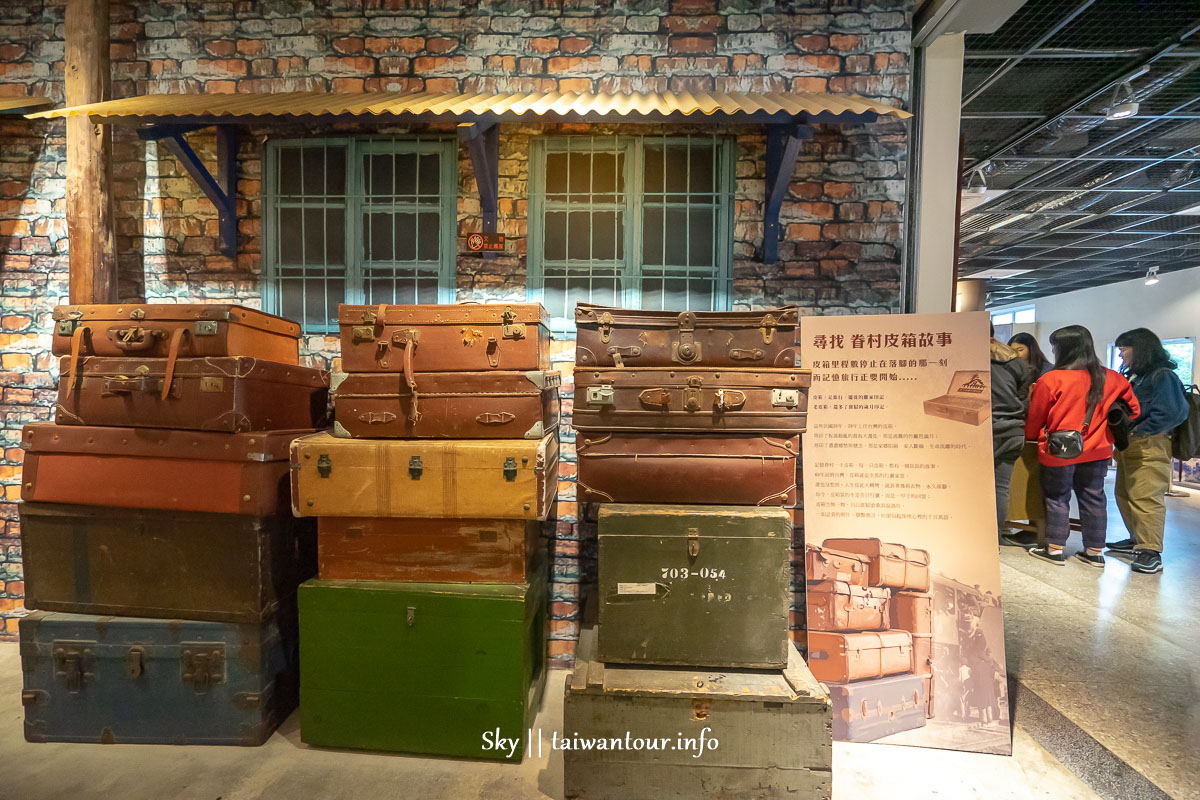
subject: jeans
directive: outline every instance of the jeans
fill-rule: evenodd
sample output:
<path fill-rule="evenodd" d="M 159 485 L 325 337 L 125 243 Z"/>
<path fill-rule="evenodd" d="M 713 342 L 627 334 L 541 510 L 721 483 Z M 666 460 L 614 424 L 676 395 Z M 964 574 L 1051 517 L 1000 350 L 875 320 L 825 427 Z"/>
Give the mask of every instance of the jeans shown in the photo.
<path fill-rule="evenodd" d="M 1007 532 L 1007 522 L 1011 479 L 1015 462 L 1020 452 L 1003 456 L 994 460 L 995 491 L 996 497 L 997 529 L 1000 534 Z"/>
<path fill-rule="evenodd" d="M 1172 462 L 1170 436 L 1166 432 L 1147 437 L 1131 436 L 1128 449 L 1116 453 L 1117 469 L 1115 488 L 1115 500 L 1124 522 L 1137 548 L 1162 553 L 1166 513 L 1165 496 L 1170 486 Z"/>
<path fill-rule="evenodd" d="M 1064 546 L 1070 534 L 1070 497 L 1073 489 L 1078 500 L 1083 542 L 1086 548 L 1101 549 L 1105 546 L 1107 527 L 1107 504 L 1103 486 L 1109 463 L 1106 459 L 1062 466 L 1041 465 L 1041 481 L 1045 498 L 1047 543 L 1060 547 Z"/>

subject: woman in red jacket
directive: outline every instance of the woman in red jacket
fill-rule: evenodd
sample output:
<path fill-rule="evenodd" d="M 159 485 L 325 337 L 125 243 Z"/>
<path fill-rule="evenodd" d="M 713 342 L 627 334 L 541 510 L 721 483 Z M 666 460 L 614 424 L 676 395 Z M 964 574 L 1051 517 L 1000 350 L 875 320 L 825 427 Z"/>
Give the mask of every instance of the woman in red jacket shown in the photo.
<path fill-rule="evenodd" d="M 1026 440 L 1037 440 L 1046 513 L 1046 546 L 1029 550 L 1031 555 L 1060 565 L 1066 562 L 1063 548 L 1069 535 L 1070 496 L 1073 489 L 1078 500 L 1085 550 L 1076 554 L 1085 563 L 1103 569 L 1107 519 L 1107 503 L 1104 491 L 1104 481 L 1113 451 L 1113 437 L 1107 426 L 1107 412 L 1118 397 L 1128 403 L 1135 418 L 1141 411 L 1129 382 L 1115 371 L 1104 368 L 1097 357 L 1090 332 L 1082 326 L 1074 325 L 1056 330 L 1050 338 L 1056 365 L 1035 383 L 1025 431 Z M 1080 431 L 1083 451 L 1073 457 L 1056 457 L 1049 446 L 1051 433 Z"/>

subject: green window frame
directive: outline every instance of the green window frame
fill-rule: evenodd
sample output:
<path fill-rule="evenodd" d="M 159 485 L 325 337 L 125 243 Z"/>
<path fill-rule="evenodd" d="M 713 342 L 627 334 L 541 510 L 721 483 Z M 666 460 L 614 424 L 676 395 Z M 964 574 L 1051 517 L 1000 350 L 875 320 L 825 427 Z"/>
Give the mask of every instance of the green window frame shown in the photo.
<path fill-rule="evenodd" d="M 573 307 L 578 300 L 636 308 L 696 310 L 728 310 L 733 252 L 732 202 L 734 185 L 734 152 L 730 137 L 714 136 L 583 136 L 537 137 L 531 141 L 528 276 L 527 296 L 548 306 L 555 330 L 573 331 Z"/>
<path fill-rule="evenodd" d="M 269 139 L 264 152 L 263 231 L 264 309 L 300 322 L 307 335 L 337 332 L 337 304 L 454 303 L 457 218 L 457 144 L 452 138 L 343 138 Z"/>

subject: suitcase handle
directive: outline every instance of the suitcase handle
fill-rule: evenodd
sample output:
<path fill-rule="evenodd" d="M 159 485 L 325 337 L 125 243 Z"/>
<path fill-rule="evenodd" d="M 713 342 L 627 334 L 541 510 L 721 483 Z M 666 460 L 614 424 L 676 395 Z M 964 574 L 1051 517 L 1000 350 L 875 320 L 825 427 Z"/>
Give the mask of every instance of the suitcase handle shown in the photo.
<path fill-rule="evenodd" d="M 158 328 L 146 328 L 139 326 L 132 326 L 124 328 L 114 327 L 108 330 L 108 337 L 112 342 L 114 346 L 126 353 L 142 352 L 153 348 L 160 339 L 165 339 L 169 336 L 166 330 Z"/>
<path fill-rule="evenodd" d="M 64 377 L 66 381 L 66 391 L 65 396 L 69 398 L 79 377 L 78 362 L 85 344 L 91 350 L 91 331 L 89 327 L 78 324 L 71 332 L 71 345 L 67 373 Z"/>
<path fill-rule="evenodd" d="M 136 392 L 152 393 L 161 390 L 160 380 L 146 376 L 142 376 L 133 378 L 123 376 L 119 377 L 106 379 L 103 384 L 102 397 L 109 397 L 117 395 L 130 395 Z"/>
<path fill-rule="evenodd" d="M 411 396 L 411 402 L 408 417 L 409 421 L 414 424 L 420 420 L 421 415 L 418 409 L 418 393 L 413 366 L 414 354 L 418 338 L 414 335 L 404 348 L 403 375 Z"/>

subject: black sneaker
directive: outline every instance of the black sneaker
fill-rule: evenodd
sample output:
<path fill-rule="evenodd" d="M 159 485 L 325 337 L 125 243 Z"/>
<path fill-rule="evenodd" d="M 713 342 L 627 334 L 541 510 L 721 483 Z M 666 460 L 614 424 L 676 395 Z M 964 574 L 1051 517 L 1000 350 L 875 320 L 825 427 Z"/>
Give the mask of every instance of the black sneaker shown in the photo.
<path fill-rule="evenodd" d="M 1064 565 L 1066 562 L 1066 556 L 1064 552 L 1060 551 L 1056 554 L 1051 554 L 1046 547 L 1033 547 L 1027 551 L 1030 555 L 1057 565 Z"/>
<path fill-rule="evenodd" d="M 1020 547 L 1027 549 L 1037 546 L 1038 542 L 1037 533 L 1030 531 L 1010 531 L 1000 535 L 1001 545 Z"/>
<path fill-rule="evenodd" d="M 1107 542 L 1105 546 L 1107 550 L 1122 553 L 1133 553 L 1136 548 L 1135 542 L 1130 538 L 1114 542 Z"/>
<path fill-rule="evenodd" d="M 1130 568 L 1134 571 L 1145 574 L 1150 574 L 1161 573 L 1163 570 L 1161 555 L 1157 552 L 1149 550 L 1137 550 L 1133 561 Z"/>
<path fill-rule="evenodd" d="M 1075 557 L 1084 563 L 1103 570 L 1105 566 L 1105 559 L 1103 555 L 1091 555 L 1084 551 L 1080 551 L 1075 554 Z"/>

